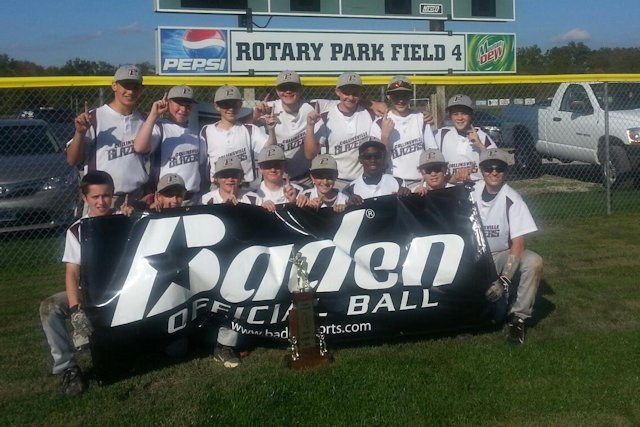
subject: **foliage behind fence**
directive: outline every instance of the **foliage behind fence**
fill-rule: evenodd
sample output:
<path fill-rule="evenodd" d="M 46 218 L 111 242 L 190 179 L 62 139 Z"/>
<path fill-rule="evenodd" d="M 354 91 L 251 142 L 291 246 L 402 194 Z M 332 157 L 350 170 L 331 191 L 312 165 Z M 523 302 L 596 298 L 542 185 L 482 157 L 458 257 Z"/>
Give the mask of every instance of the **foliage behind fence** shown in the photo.
<path fill-rule="evenodd" d="M 0 247 L 3 252 L 1 265 L 29 264 L 59 259 L 62 250 L 65 225 L 78 213 L 77 198 L 77 176 L 61 166 L 43 177 L 44 166 L 31 164 L 34 170 L 23 170 L 19 177 L 9 177 L 0 170 Z M 513 152 L 517 142 L 501 135 L 505 127 L 514 125 L 503 121 L 504 110 L 515 103 L 540 102 L 552 98 L 560 82 L 610 82 L 625 81 L 640 82 L 640 75 L 568 75 L 560 76 L 410 76 L 415 85 L 414 104 L 419 109 L 430 108 L 438 125 L 445 123 L 444 107 L 447 99 L 457 93 L 465 93 L 476 101 L 476 111 L 487 112 L 475 124 L 484 128 L 506 149 Z M 521 191 L 541 225 L 565 218 L 601 215 L 610 212 L 636 210 L 640 207 L 640 197 L 634 185 L 638 178 L 633 170 L 626 185 L 611 189 L 604 185 L 602 165 L 579 162 L 564 163 L 556 159 L 543 159 L 539 169 L 531 173 L 511 173 L 512 185 Z M 64 160 L 63 146 L 73 133 L 73 117 L 84 108 L 85 100 L 93 108 L 111 100 L 111 77 L 45 77 L 41 78 L 0 78 L 0 119 L 42 118 L 49 123 L 52 136 L 38 136 L 53 156 Z M 275 98 L 274 77 L 222 77 L 218 78 L 186 77 L 179 78 L 151 76 L 145 78 L 145 86 L 138 109 L 145 113 L 153 101 L 161 98 L 165 90 L 176 84 L 188 84 L 194 87 L 196 98 L 203 103 L 210 103 L 218 86 L 231 83 L 242 88 L 248 106 L 267 96 Z M 335 98 L 335 77 L 303 77 L 305 99 Z M 391 76 L 363 76 L 366 99 L 384 101 L 384 89 Z M 5 132 L 0 143 L 0 161 L 11 165 L 11 152 L 21 150 L 14 139 Z M 27 215 L 15 210 L 22 209 L 20 199 L 40 197 L 47 208 L 39 206 Z M 567 136 L 581 132 L 572 119 L 566 126 Z M 605 135 L 605 122 L 592 123 L 603 132 L 598 135 Z M 612 115 L 611 127 L 627 126 L 615 122 Z M 42 193 L 58 194 L 49 200 Z M 34 223 L 48 227 L 33 228 Z M 635 124 L 640 127 L 640 119 Z"/>

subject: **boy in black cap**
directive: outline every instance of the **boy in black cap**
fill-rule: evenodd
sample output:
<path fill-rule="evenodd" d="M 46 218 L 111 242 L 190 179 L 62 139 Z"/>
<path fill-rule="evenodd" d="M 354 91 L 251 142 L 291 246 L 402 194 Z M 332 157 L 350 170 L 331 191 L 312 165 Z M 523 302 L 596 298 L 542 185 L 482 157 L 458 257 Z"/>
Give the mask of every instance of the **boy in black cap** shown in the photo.
<path fill-rule="evenodd" d="M 393 194 L 396 194 L 401 197 L 410 194 L 410 190 L 404 186 L 403 181 L 385 172 L 387 165 L 387 153 L 386 146 L 380 142 L 375 140 L 368 140 L 359 147 L 359 160 L 363 169 L 362 175 L 346 187 L 343 191 L 348 197 L 350 205 L 357 205 L 362 204 L 363 199 Z"/>

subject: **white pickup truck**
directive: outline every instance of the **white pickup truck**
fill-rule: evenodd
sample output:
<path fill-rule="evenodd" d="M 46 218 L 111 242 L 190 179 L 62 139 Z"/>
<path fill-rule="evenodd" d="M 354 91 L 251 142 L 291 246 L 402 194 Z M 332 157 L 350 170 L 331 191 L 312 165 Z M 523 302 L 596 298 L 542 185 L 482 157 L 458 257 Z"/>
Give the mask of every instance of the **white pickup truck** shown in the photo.
<path fill-rule="evenodd" d="M 606 160 L 605 139 L 605 100 L 608 101 L 609 119 L 609 175 L 602 175 L 613 184 L 619 184 L 634 171 L 638 171 L 640 158 L 640 82 L 622 82 L 608 83 L 606 100 L 605 99 L 605 83 L 561 83 L 552 99 L 531 106 L 517 105 L 507 106 L 502 113 L 503 139 L 511 144 L 515 150 L 515 162 L 518 169 L 535 173 L 540 170 L 541 158 L 558 159 L 564 161 L 579 161 L 603 166 Z"/>

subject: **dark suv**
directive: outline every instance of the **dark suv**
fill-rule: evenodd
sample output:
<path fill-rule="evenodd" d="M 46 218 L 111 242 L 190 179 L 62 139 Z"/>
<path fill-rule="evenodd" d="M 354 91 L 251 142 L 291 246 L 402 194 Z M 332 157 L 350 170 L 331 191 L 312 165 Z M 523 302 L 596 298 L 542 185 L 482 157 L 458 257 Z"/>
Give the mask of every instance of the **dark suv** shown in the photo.
<path fill-rule="evenodd" d="M 78 213 L 79 201 L 79 171 L 67 164 L 65 154 L 57 142 L 46 122 L 35 120 L 0 120 L 0 233 L 45 228 L 50 228 L 64 226 L 72 222 Z"/>
<path fill-rule="evenodd" d="M 73 138 L 75 127 L 74 123 L 76 115 L 73 109 L 67 108 L 41 107 L 36 108 L 23 110 L 18 113 L 18 119 L 38 119 L 43 120 L 48 123 L 53 134 L 61 147 L 65 147 L 66 143 Z"/>

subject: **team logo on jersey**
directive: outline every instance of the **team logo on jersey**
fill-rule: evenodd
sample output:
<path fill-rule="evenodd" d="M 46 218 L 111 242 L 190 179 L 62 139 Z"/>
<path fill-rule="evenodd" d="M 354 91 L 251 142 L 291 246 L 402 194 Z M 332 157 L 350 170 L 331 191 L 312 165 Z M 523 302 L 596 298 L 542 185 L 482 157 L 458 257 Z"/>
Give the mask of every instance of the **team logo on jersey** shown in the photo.
<path fill-rule="evenodd" d="M 160 74 L 210 74 L 225 73 L 227 69 L 227 30 L 211 29 L 178 29 L 160 28 Z"/>

